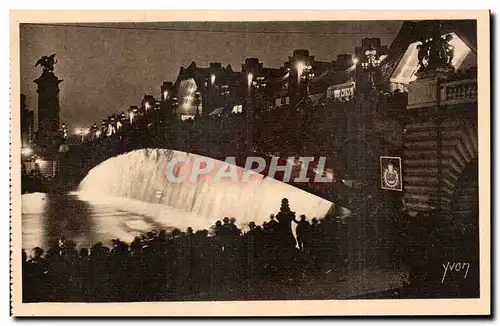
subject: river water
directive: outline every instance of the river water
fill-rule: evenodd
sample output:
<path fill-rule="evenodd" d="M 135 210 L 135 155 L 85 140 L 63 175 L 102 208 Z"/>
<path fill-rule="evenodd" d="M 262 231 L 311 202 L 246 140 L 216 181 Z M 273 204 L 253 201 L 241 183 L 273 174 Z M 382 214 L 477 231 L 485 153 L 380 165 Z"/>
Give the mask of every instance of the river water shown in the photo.
<path fill-rule="evenodd" d="M 39 193 L 25 194 L 22 198 L 23 248 L 28 249 L 37 246 L 45 248 L 53 241 L 62 236 L 75 242 L 79 247 L 88 246 L 99 241 L 108 245 L 113 237 L 129 242 L 137 235 L 152 230 L 170 230 L 176 227 L 184 231 L 189 225 L 195 230 L 206 229 L 224 217 L 235 217 L 240 228 L 245 229 L 251 221 L 260 224 L 279 211 L 281 199 L 287 197 L 290 202 L 290 208 L 298 214 L 305 214 L 308 218 L 325 216 L 333 207 L 333 203 L 286 184 L 258 175 L 252 175 L 245 183 L 236 183 L 231 179 L 214 180 L 214 173 L 203 174 L 193 182 L 172 183 L 166 175 L 167 164 L 174 158 L 183 157 L 185 161 L 178 163 L 177 176 L 188 175 L 193 166 L 193 162 L 199 156 L 168 150 L 144 149 L 135 151 L 109 159 L 92 169 L 80 185 L 78 191 L 60 195 Z M 222 162 L 214 160 L 215 172 L 219 166 L 224 166 Z M 237 167 L 239 181 L 244 170 Z"/>

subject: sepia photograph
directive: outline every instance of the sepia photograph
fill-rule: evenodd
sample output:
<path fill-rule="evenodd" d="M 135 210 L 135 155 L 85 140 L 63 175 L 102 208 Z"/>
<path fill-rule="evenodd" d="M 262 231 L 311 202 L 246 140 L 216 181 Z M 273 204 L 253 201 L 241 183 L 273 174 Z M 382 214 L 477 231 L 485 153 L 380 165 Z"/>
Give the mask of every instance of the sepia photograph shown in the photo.
<path fill-rule="evenodd" d="M 375 13 L 312 16 L 306 20 L 285 12 L 264 16 L 211 14 L 170 12 L 147 18 L 131 11 L 125 20 L 73 11 L 72 15 L 12 13 L 12 110 L 11 264 L 13 284 L 12 311 L 13 315 L 76 314 L 106 313 L 106 304 L 117 302 L 125 314 L 149 314 L 154 304 L 165 304 L 159 315 L 185 314 L 175 306 L 191 311 L 185 315 L 249 315 L 288 315 L 278 309 L 282 304 L 302 315 L 363 314 L 356 306 L 358 302 L 375 309 L 377 303 L 406 303 L 406 309 L 385 314 L 435 313 L 441 299 L 453 299 L 449 314 L 460 314 L 459 303 L 487 314 L 490 302 L 489 68 L 489 15 L 487 11 L 456 14 L 436 13 Z M 307 311 L 307 304 L 330 304 L 319 312 Z M 332 304 L 350 305 L 350 310 L 332 311 Z M 203 304 L 222 304 L 211 312 Z M 127 312 L 127 303 L 142 304 Z M 416 308 L 417 302 L 430 308 Z"/>

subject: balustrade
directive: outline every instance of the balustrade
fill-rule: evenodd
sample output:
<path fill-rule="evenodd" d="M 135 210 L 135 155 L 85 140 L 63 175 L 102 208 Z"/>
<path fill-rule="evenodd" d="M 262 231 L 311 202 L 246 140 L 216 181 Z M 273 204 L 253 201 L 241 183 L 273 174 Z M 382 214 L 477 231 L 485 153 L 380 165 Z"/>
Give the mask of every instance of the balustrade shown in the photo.
<path fill-rule="evenodd" d="M 445 83 L 441 84 L 441 104 L 446 105 L 476 102 L 477 100 L 477 80 L 473 79 L 465 79 L 467 80 L 462 80 Z"/>

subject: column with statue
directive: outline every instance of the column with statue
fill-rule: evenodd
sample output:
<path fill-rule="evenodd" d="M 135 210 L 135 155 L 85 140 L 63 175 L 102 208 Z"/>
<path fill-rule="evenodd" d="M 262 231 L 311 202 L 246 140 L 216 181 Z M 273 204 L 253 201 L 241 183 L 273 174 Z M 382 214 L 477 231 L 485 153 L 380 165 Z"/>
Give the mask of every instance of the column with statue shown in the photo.
<path fill-rule="evenodd" d="M 55 58 L 56 54 L 41 57 L 36 63 L 35 67 L 41 66 L 42 70 L 42 74 L 34 81 L 38 86 L 38 127 L 36 139 L 36 154 L 39 159 L 41 172 L 45 179 L 44 187 L 48 187 L 53 179 L 58 174 L 59 166 L 58 162 L 61 152 L 67 151 L 67 145 L 63 144 L 64 130 L 66 126 L 60 126 L 59 84 L 62 82 L 54 73 L 54 66 L 57 62 Z"/>
<path fill-rule="evenodd" d="M 38 122 L 37 145 L 43 147 L 57 148 L 61 139 L 59 116 L 60 109 L 59 102 L 59 85 L 62 81 L 54 73 L 54 64 L 56 63 L 55 54 L 48 56 L 44 56 L 37 61 L 35 66 L 40 66 L 42 69 L 42 75 L 34 81 L 38 86 Z"/>

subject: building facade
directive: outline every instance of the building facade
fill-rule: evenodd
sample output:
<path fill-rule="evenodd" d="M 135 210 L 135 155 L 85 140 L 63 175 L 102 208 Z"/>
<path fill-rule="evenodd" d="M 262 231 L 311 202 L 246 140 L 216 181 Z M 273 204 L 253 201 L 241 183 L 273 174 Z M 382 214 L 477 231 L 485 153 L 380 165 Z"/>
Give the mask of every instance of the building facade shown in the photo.
<path fill-rule="evenodd" d="M 21 143 L 23 148 L 31 147 L 33 141 L 35 137 L 34 127 L 34 111 L 30 110 L 27 106 L 26 101 L 26 96 L 22 93 L 20 102 L 21 106 Z"/>

